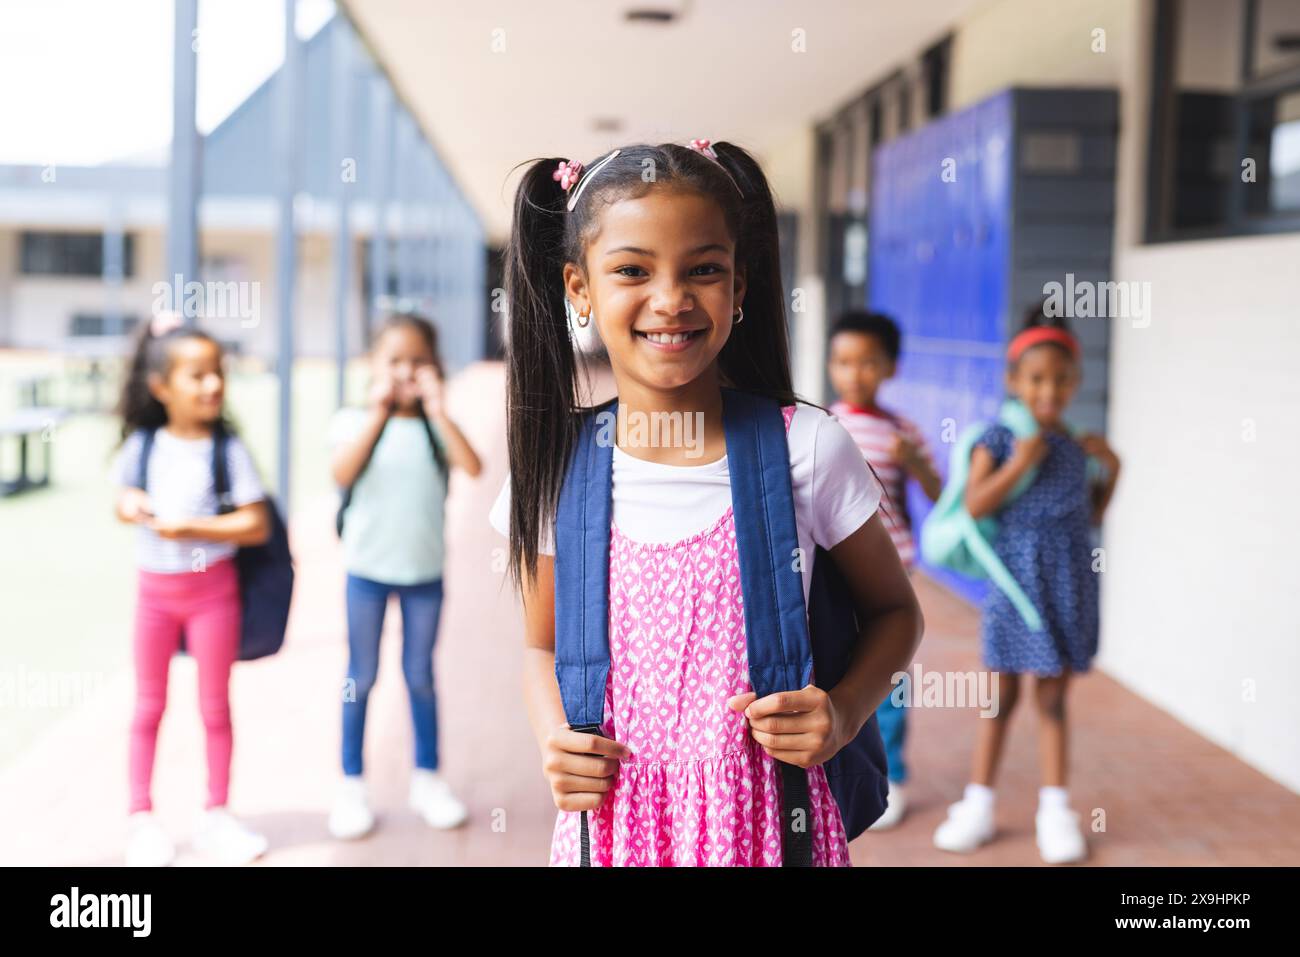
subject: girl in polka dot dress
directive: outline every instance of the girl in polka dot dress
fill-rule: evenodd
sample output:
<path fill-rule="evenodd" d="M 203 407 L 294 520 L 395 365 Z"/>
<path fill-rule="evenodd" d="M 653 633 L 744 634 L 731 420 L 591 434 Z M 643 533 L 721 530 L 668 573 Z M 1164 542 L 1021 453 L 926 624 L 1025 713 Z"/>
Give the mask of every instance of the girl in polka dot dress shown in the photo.
<path fill-rule="evenodd" d="M 818 867 L 850 864 L 844 825 L 821 765 L 854 738 L 890 690 L 890 675 L 907 667 L 922 632 L 919 607 L 877 508 L 881 490 L 850 436 L 824 409 L 797 403 L 791 385 L 774 207 L 765 177 L 749 153 L 730 144 L 693 141 L 691 147 L 635 145 L 614 151 L 588 169 L 569 161 L 541 160 L 529 167 L 518 190 L 506 270 L 509 309 L 508 402 L 510 474 L 492 511 L 492 524 L 510 539 L 510 565 L 525 608 L 525 700 L 557 812 L 550 863 L 578 866 L 581 822 L 586 811 L 592 866 L 771 866 L 783 864 L 780 761 L 807 769 L 812 863 Z M 862 643 L 845 678 L 827 691 L 813 685 L 758 699 L 749 682 L 736 528 L 756 518 L 731 509 L 729 469 L 756 465 L 727 461 L 721 406 L 724 386 L 778 399 L 786 424 L 797 532 L 804 555 L 823 546 L 849 582 L 857 606 Z M 613 452 L 609 570 L 609 667 L 601 735 L 574 730 L 565 721 L 555 662 L 554 525 L 558 495 L 577 436 L 582 385 L 572 337 L 591 324 L 608 354 L 619 397 Z M 678 423 L 667 435 L 644 428 L 655 421 Z M 812 559 L 801 563 L 807 602 Z"/>
<path fill-rule="evenodd" d="M 935 833 L 935 843 L 944 850 L 970 851 L 993 837 L 993 783 L 1008 723 L 1019 696 L 1022 675 L 1034 674 L 1043 780 L 1036 819 L 1037 842 L 1043 859 L 1054 864 L 1078 860 L 1087 853 L 1077 814 L 1068 807 L 1065 697 L 1071 674 L 1089 671 L 1098 643 L 1098 581 L 1093 565 L 1091 526 L 1099 524 L 1118 480 L 1119 460 L 1100 435 L 1075 439 L 1061 419 L 1080 382 L 1080 350 L 1074 335 L 1035 308 L 1008 349 L 1007 389 L 1030 410 L 1040 430 L 1033 437 L 1017 439 L 1004 424 L 990 424 L 973 449 L 965 502 L 970 514 L 977 519 L 996 512 L 999 525 L 994 550 L 1043 618 L 1042 631 L 1030 630 L 1005 594 L 992 587 L 986 599 L 982 624 L 982 652 L 985 666 L 998 673 L 998 713 L 981 722 L 970 785 Z M 1104 465 L 1109 476 L 1101 485 L 1090 482 L 1087 467 L 1090 455 Z M 1009 492 L 1029 469 L 1037 470 L 1030 486 L 1008 503 Z"/>

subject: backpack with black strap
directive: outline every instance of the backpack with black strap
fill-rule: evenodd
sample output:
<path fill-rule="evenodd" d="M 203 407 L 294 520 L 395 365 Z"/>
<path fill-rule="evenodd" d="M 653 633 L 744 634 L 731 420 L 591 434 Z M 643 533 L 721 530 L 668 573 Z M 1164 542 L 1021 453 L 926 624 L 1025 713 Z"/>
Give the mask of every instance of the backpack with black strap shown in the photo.
<path fill-rule="evenodd" d="M 269 539 L 259 545 L 238 546 L 235 557 L 241 597 L 242 613 L 238 660 L 249 661 L 275 654 L 282 647 L 286 631 L 295 575 L 286 526 L 274 499 L 268 494 L 264 500 L 270 527 Z M 213 431 L 212 471 L 218 504 L 218 514 L 226 514 L 235 510 L 231 495 L 227 454 L 228 434 L 219 421 Z M 148 462 L 157 430 L 143 430 L 136 486 L 147 491 Z M 182 633 L 180 650 L 185 651 L 185 639 Z"/>
<path fill-rule="evenodd" d="M 805 687 L 815 669 L 814 685 L 829 690 L 843 678 L 858 647 L 859 623 L 849 587 L 826 549 L 815 548 L 808 600 L 805 606 L 801 571 L 793 560 L 799 546 L 791 482 L 788 440 L 779 402 L 723 387 L 724 425 L 740 568 L 750 684 L 759 697 Z M 567 721 L 573 730 L 601 735 L 606 682 L 609 670 L 608 592 L 613 443 L 597 441 L 599 414 L 615 408 L 617 398 L 584 413 L 577 444 L 561 489 L 555 525 L 555 669 Z M 856 838 L 883 814 L 887 799 L 887 762 L 874 712 L 853 740 L 824 764 L 827 782 L 839 808 L 848 840 Z M 780 761 L 784 866 L 811 866 L 810 813 L 806 770 Z M 590 866 L 590 844 L 585 811 L 580 824 L 581 866 Z"/>
<path fill-rule="evenodd" d="M 342 538 L 345 513 L 351 501 L 355 486 L 368 466 L 376 448 L 382 438 L 383 432 L 392 417 L 390 413 L 369 451 L 354 480 L 340 491 L 340 500 L 335 519 L 336 534 Z M 421 407 L 419 417 L 426 433 L 434 459 L 444 481 L 444 485 L 448 484 L 449 468 L 445 455 L 436 439 L 431 423 Z"/>

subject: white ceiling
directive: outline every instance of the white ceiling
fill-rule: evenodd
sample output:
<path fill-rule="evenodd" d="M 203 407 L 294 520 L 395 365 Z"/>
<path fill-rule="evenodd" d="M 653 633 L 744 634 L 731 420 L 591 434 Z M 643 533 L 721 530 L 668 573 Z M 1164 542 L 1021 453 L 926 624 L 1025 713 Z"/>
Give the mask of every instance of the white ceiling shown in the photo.
<path fill-rule="evenodd" d="M 617 144 L 632 142 L 685 142 L 693 137 L 735 141 L 762 156 L 948 31 L 976 0 L 928 0 L 906 3 L 865 0 L 505 0 L 454 3 L 449 0 L 339 0 L 479 212 L 493 241 L 504 240 L 515 181 L 512 166 L 538 156 L 561 156 L 589 162 Z M 677 10 L 681 16 L 668 25 L 625 23 L 624 12 L 633 7 Z M 622 124 L 611 133 L 593 124 L 606 117 Z M 807 52 L 793 51 L 798 29 Z"/>

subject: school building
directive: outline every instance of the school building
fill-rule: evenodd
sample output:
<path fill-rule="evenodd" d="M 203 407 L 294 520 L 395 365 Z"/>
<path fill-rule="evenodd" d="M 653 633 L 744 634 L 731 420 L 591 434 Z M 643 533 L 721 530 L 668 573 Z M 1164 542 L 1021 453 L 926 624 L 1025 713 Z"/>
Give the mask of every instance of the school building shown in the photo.
<path fill-rule="evenodd" d="M 282 181 L 274 131 L 281 67 L 202 140 L 198 197 L 198 276 L 169 277 L 167 230 L 169 176 L 167 151 L 94 167 L 0 165 L 0 348 L 43 349 L 90 357 L 121 355 L 121 336 L 161 307 L 187 311 L 239 354 L 270 360 L 277 351 L 277 197 Z M 449 369 L 457 369 L 485 353 L 488 314 L 482 293 L 486 263 L 483 224 L 441 156 L 413 119 L 384 72 L 376 68 L 345 18 L 334 17 L 302 45 L 297 172 L 293 188 L 297 264 L 294 297 L 295 353 L 301 356 L 336 355 L 341 323 L 350 355 L 363 348 L 380 286 L 393 304 L 403 303 L 427 311 L 438 323 Z M 388 243 L 373 242 L 380 231 Z"/>

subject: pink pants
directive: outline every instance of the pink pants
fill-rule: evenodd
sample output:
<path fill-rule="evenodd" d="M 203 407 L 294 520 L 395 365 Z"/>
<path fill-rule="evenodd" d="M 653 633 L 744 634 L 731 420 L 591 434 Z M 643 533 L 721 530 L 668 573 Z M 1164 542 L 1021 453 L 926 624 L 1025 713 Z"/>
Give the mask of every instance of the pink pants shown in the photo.
<path fill-rule="evenodd" d="M 241 615 L 237 570 L 232 559 L 223 559 L 208 567 L 206 571 L 165 574 L 140 570 L 135 627 L 134 648 L 137 694 L 131 730 L 129 766 L 131 813 L 152 808 L 150 789 L 158 729 L 166 704 L 169 665 L 184 629 L 186 648 L 197 663 L 200 711 L 205 730 L 208 773 L 208 809 L 226 804 L 233 738 L 227 689 L 231 668 L 238 655 Z"/>

